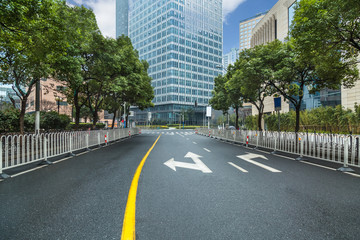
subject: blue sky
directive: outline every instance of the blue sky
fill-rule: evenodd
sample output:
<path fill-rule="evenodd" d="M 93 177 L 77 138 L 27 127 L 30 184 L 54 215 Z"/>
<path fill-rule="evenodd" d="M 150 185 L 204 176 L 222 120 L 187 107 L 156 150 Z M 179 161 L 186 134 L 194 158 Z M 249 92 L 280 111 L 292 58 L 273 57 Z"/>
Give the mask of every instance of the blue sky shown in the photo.
<path fill-rule="evenodd" d="M 248 18 L 272 8 L 278 0 L 223 0 L 223 11 L 224 15 L 223 30 L 223 46 L 224 54 L 229 52 L 232 47 L 239 48 L 239 22 L 244 19 Z M 104 36 L 115 37 L 115 0 L 66 0 L 71 5 L 84 5 L 93 9 L 96 16 L 99 28 Z"/>
<path fill-rule="evenodd" d="M 225 54 L 229 52 L 232 47 L 239 48 L 239 22 L 245 19 L 255 16 L 256 14 L 264 12 L 271 9 L 275 4 L 279 0 L 246 0 L 241 3 L 231 12 L 226 16 L 223 25 L 223 53 Z"/>

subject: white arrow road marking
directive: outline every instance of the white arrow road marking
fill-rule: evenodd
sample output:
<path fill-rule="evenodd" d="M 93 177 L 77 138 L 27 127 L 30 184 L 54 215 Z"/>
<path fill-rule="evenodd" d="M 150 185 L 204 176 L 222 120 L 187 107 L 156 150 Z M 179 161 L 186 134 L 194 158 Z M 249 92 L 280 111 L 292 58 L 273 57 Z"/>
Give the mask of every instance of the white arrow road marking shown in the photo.
<path fill-rule="evenodd" d="M 212 173 L 212 172 L 199 158 L 203 156 L 201 156 L 191 152 L 189 152 L 183 157 L 186 158 L 190 158 L 196 163 L 188 163 L 176 161 L 172 158 L 164 163 L 164 164 L 173 170 L 176 171 L 176 167 L 180 167 L 185 168 L 202 171 L 204 173 Z"/>
<path fill-rule="evenodd" d="M 198 144 L 195 142 L 193 142 L 193 144 Z"/>
<path fill-rule="evenodd" d="M 245 173 L 248 173 L 248 171 L 242 168 L 231 162 L 228 162 L 228 164 L 229 164 L 241 171 Z"/>
<path fill-rule="evenodd" d="M 277 173 L 281 172 L 281 171 L 276 169 L 263 164 L 257 162 L 252 160 L 254 158 L 260 158 L 267 159 L 267 158 L 261 155 L 248 153 L 249 154 L 243 155 L 241 155 L 237 156 L 237 157 L 255 165 L 265 169 L 272 172 Z"/>
<path fill-rule="evenodd" d="M 206 150 L 204 151 L 211 152 L 209 149 L 205 148 L 202 149 Z"/>
<path fill-rule="evenodd" d="M 268 158 L 263 155 L 257 154 L 246 152 L 245 151 L 246 155 L 241 155 L 242 157 L 244 156 L 248 159 L 259 158 L 261 158 L 265 160 L 268 160 Z"/>

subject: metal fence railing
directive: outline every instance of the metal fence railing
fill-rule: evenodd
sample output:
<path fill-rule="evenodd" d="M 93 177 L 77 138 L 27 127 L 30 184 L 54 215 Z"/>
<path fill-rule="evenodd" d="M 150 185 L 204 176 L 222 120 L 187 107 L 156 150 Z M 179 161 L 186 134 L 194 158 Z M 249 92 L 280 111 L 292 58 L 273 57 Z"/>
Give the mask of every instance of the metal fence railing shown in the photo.
<path fill-rule="evenodd" d="M 306 156 L 319 159 L 343 164 L 345 169 L 349 165 L 351 166 L 360 167 L 360 152 L 359 148 L 360 136 L 356 135 L 321 134 L 313 133 L 308 133 L 278 132 L 243 130 L 223 130 L 202 128 L 196 130 L 198 134 L 220 139 L 258 147 L 272 149 L 275 151 L 280 151 L 299 155 L 299 160 L 304 156 Z"/>
<path fill-rule="evenodd" d="M 139 134 L 140 130 L 137 128 L 131 128 L 127 129 L 113 129 L 89 131 L 63 132 L 59 132 L 36 134 L 16 135 L 0 136 L 0 178 L 4 176 L 3 170 L 4 170 L 39 161 L 48 161 L 48 158 L 55 157 L 67 153 L 71 154 L 75 151 L 97 146 L 113 141 Z"/>

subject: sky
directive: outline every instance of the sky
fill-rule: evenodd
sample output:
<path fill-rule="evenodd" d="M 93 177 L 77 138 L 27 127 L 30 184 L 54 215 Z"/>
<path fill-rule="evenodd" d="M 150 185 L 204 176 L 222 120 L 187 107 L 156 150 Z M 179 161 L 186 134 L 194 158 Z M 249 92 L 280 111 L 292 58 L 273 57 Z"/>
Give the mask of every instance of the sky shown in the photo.
<path fill-rule="evenodd" d="M 223 0 L 223 53 L 225 54 L 229 52 L 231 48 L 239 48 L 239 21 L 255 16 L 256 14 L 264 12 L 272 8 L 278 0 Z M 115 37 L 115 0 L 67 0 L 69 5 L 83 5 L 92 9 L 95 13 L 98 25 L 103 35 L 109 37 Z"/>

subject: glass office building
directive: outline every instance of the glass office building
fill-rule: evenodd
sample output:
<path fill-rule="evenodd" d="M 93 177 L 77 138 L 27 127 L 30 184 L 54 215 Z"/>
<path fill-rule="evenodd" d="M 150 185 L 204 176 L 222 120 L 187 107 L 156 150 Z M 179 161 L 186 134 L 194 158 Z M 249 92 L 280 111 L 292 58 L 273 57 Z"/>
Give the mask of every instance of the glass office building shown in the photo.
<path fill-rule="evenodd" d="M 10 100 L 12 99 L 15 103 L 15 107 L 20 108 L 20 100 L 13 89 L 11 84 L 0 84 L 0 106 L 4 103 L 12 104 L 14 103 Z M 24 88 L 21 89 L 25 90 Z"/>
<path fill-rule="evenodd" d="M 128 11 L 129 7 L 128 0 L 116 0 L 116 37 L 123 35 L 128 36 Z"/>
<path fill-rule="evenodd" d="M 239 49 L 235 48 L 231 48 L 230 52 L 226 54 L 223 55 L 223 70 L 223 74 L 226 74 L 228 66 L 231 64 L 233 65 L 235 63 L 239 56 Z"/>
<path fill-rule="evenodd" d="M 129 0 L 129 35 L 135 48 L 139 53 L 141 59 L 147 60 L 150 66 L 148 72 L 151 77 L 155 95 L 153 102 L 156 106 L 146 111 L 151 112 L 152 120 L 159 120 L 163 122 L 174 123 L 179 121 L 179 113 L 186 111 L 192 112 L 193 116 L 189 123 L 202 124 L 205 108 L 209 102 L 214 85 L 214 78 L 222 72 L 222 0 Z M 149 114 L 143 111 L 136 111 L 136 118 L 139 122 L 144 121 L 148 118 Z"/>

